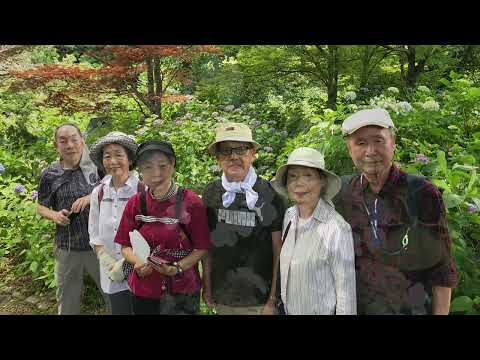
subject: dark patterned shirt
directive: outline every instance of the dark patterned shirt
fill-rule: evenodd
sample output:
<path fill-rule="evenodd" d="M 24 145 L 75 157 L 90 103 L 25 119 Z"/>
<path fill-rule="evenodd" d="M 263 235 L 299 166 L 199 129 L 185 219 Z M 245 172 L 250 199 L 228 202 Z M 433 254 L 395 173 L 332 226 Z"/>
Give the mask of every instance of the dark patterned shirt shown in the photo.
<path fill-rule="evenodd" d="M 354 176 L 347 184 L 343 184 L 342 190 L 334 201 L 337 210 L 351 226 L 354 240 L 356 261 L 358 314 L 422 314 L 431 312 L 432 286 L 455 287 L 458 281 L 456 266 L 451 255 L 451 239 L 449 234 L 445 208 L 440 190 L 430 182 L 419 178 L 415 188 L 407 183 L 407 174 L 395 166 L 392 166 L 387 180 L 380 192 L 376 194 L 371 190 L 365 177 L 360 175 Z M 408 197 L 414 192 L 418 195 Z"/>
<path fill-rule="evenodd" d="M 90 194 L 95 187 L 87 183 L 80 168 L 64 170 L 59 162 L 55 162 L 43 171 L 40 180 L 38 195 L 38 200 L 39 204 L 57 211 L 64 209 L 70 210 L 72 205 L 77 199 Z M 56 226 L 56 232 L 55 243 L 58 248 L 69 250 L 84 251 L 91 250 L 89 243 L 88 225 L 89 215 L 89 206 L 77 215 L 70 216 L 70 225 L 66 226 Z"/>
<path fill-rule="evenodd" d="M 219 304 L 234 306 L 251 306 L 265 304 L 271 288 L 273 263 L 272 232 L 281 231 L 286 205 L 283 199 L 276 193 L 268 182 L 259 177 L 253 187 L 259 196 L 254 209 L 248 209 L 245 194 L 237 193 L 234 202 L 227 208 L 223 207 L 222 196 L 226 191 L 218 179 L 207 186 L 202 198 L 207 209 L 209 227 L 214 247 L 211 251 L 212 267 L 211 275 L 213 296 Z"/>

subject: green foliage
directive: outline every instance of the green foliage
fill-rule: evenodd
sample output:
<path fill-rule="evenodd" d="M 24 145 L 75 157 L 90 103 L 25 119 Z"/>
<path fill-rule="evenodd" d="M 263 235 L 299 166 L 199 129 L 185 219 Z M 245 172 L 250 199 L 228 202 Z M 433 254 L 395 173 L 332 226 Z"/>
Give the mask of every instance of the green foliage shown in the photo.
<path fill-rule="evenodd" d="M 164 103 L 161 118 L 142 113 L 134 99 L 113 96 L 107 99 L 110 105 L 100 109 L 95 114 L 77 113 L 70 117 L 61 116 L 58 109 L 37 106 L 44 94 L 37 92 L 12 93 L 6 90 L 8 83 L 0 90 L 0 162 L 6 170 L 0 176 L 0 257 L 13 259 L 17 275 L 29 274 L 33 280 L 47 287 L 54 287 L 52 247 L 55 225 L 36 216 L 31 193 L 37 187 L 40 172 L 57 157 L 53 144 L 53 130 L 62 122 L 73 121 L 88 133 L 86 141 L 89 146 L 98 138 L 113 130 L 135 135 L 138 142 L 153 138 L 169 140 L 177 152 L 176 181 L 200 194 L 207 183 L 221 176 L 215 158 L 208 154 L 207 148 L 214 138 L 214 130 L 218 123 L 232 121 L 246 123 L 252 128 L 254 139 L 261 144 L 254 164 L 259 174 L 270 180 L 294 149 L 301 146 L 309 146 L 324 152 L 327 168 L 340 175 L 356 172 L 341 134 L 341 123 L 350 114 L 362 108 L 378 106 L 388 110 L 397 128 L 397 146 L 395 160 L 406 172 L 425 176 L 442 189 L 453 245 L 453 251 L 460 276 L 459 287 L 453 291 L 452 313 L 480 314 L 480 202 L 478 166 L 480 159 L 480 89 L 478 85 L 478 49 L 473 46 L 418 46 L 418 59 L 435 49 L 418 81 L 416 89 L 408 92 L 403 91 L 404 82 L 400 72 L 399 55 L 383 46 L 340 46 L 337 109 L 327 109 L 326 75 L 328 62 L 322 46 L 222 46 L 222 55 L 208 54 L 197 57 L 192 64 L 194 81 L 174 88 L 180 94 L 195 94 L 196 98 L 185 103 Z M 96 61 L 86 55 L 89 46 L 60 46 L 36 47 L 31 54 L 32 64 L 87 62 L 95 67 Z M 21 193 L 13 191 L 21 183 L 26 190 Z M 203 313 L 212 313 L 201 303 Z"/>

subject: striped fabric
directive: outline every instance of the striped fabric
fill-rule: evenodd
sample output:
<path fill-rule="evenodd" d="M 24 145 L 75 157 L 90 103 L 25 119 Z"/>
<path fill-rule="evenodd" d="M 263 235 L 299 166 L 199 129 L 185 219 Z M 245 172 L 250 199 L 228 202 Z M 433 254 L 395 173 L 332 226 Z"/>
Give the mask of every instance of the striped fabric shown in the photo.
<path fill-rule="evenodd" d="M 284 220 L 284 232 L 287 225 L 291 220 L 291 225 L 281 251 L 280 261 L 281 277 L 281 295 L 287 314 L 299 315 L 304 314 L 314 314 L 325 315 L 356 314 L 356 294 L 353 239 L 350 227 L 331 205 L 320 199 L 312 216 L 303 226 L 299 226 L 298 210 L 296 206 L 287 209 Z"/>
<path fill-rule="evenodd" d="M 166 224 L 174 224 L 179 223 L 179 219 L 167 217 L 156 217 L 152 216 L 136 215 L 135 218 L 136 221 L 139 221 L 147 223 L 160 222 Z"/>

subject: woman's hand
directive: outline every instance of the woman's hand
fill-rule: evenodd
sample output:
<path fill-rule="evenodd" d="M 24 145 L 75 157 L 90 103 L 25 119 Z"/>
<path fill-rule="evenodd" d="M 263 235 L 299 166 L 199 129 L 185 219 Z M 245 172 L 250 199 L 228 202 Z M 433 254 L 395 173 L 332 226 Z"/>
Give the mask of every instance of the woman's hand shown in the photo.
<path fill-rule="evenodd" d="M 167 276 L 174 276 L 178 274 L 178 271 L 176 267 L 174 266 L 169 265 L 165 264 L 161 264 L 154 267 L 155 270 L 162 275 Z"/>
<path fill-rule="evenodd" d="M 134 265 L 134 269 L 137 273 L 140 278 L 143 278 L 148 276 L 152 273 L 153 269 L 150 264 L 144 263 L 137 263 Z"/>

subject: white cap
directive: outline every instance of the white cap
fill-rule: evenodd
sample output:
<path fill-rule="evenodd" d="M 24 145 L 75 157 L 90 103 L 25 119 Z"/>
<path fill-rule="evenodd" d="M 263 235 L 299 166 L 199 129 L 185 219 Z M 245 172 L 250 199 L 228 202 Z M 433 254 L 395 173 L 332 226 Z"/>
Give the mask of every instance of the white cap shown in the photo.
<path fill-rule="evenodd" d="M 369 109 L 363 110 L 356 112 L 350 116 L 343 122 L 342 127 L 342 135 L 349 135 L 353 133 L 362 127 L 373 125 L 374 126 L 378 126 L 386 128 L 394 128 L 393 122 L 389 114 L 385 109 L 379 108 Z"/>

